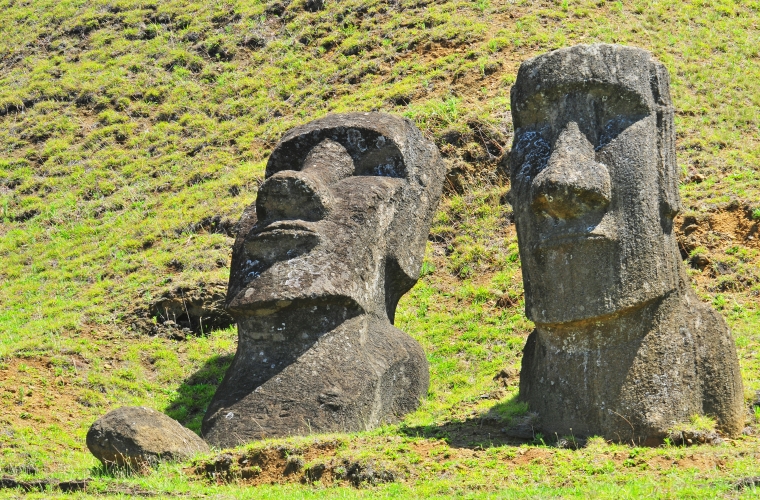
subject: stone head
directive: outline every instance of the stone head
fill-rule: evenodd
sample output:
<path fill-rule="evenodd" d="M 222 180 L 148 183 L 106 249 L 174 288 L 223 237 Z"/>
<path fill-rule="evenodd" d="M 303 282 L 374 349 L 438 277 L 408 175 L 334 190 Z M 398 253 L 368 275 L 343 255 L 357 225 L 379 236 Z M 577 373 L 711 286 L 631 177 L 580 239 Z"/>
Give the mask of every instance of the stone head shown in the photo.
<path fill-rule="evenodd" d="M 234 247 L 227 308 L 239 320 L 251 316 L 262 316 L 293 306 L 326 307 L 335 304 L 347 314 L 367 313 L 393 322 L 397 301 L 418 279 L 430 224 L 441 192 L 445 168 L 436 149 L 409 120 L 381 113 L 352 113 L 330 115 L 290 130 L 275 147 L 267 164 L 264 182 L 260 186 L 255 207 L 255 223 L 244 225 Z"/>
<path fill-rule="evenodd" d="M 673 233 L 673 219 L 679 209 L 678 176 L 675 158 L 673 114 L 667 70 L 645 50 L 615 45 L 582 45 L 547 53 L 522 63 L 510 97 L 515 133 L 510 159 L 511 191 L 520 248 L 528 317 L 538 324 L 557 324 L 598 318 L 634 308 L 667 294 L 679 286 L 680 259 Z"/>

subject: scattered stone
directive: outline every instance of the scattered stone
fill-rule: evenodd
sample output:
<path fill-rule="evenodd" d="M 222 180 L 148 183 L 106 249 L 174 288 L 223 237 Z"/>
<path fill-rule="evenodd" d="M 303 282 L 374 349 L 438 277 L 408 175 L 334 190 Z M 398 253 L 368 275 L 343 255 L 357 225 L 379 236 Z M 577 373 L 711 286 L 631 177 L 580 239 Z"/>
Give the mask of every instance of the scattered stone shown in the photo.
<path fill-rule="evenodd" d="M 508 293 L 504 293 L 498 298 L 496 303 L 497 307 L 508 308 L 518 304 L 520 299 L 511 297 Z"/>
<path fill-rule="evenodd" d="M 305 472 L 305 478 L 308 483 L 319 481 L 327 470 L 327 466 L 322 463 L 318 464 L 315 464 L 309 467 Z"/>
<path fill-rule="evenodd" d="M 753 410 L 756 408 L 760 407 L 760 391 L 756 391 L 752 402 L 749 407 Z"/>
<path fill-rule="evenodd" d="M 155 464 L 163 460 L 185 460 L 196 454 L 209 451 L 208 445 L 194 433 L 166 415 L 145 407 L 123 407 L 112 411 L 94 422 L 87 434 L 86 443 L 91 453 L 105 465 L 127 466 L 137 468 Z"/>
<path fill-rule="evenodd" d="M 707 255 L 701 254 L 697 254 L 692 256 L 689 261 L 692 267 L 700 270 L 704 269 L 711 264 L 711 261 Z"/>
<path fill-rule="evenodd" d="M 42 492 L 53 490 L 67 493 L 85 491 L 91 479 L 61 481 L 53 479 L 45 479 L 25 481 L 9 477 L 2 477 L 0 480 L 0 489 L 19 489 L 25 492 L 39 491 Z"/>
<path fill-rule="evenodd" d="M 203 435 L 212 445 L 227 447 L 268 437 L 327 432 L 363 430 L 397 420 L 417 407 L 428 388 L 428 365 L 420 344 L 393 326 L 397 302 L 419 278 L 429 228 L 441 193 L 445 168 L 436 148 L 409 120 L 381 113 L 353 113 L 328 116 L 288 131 L 273 151 L 255 204 L 245 209 L 233 249 L 227 308 L 238 324 L 239 339 L 236 357 L 210 404 L 203 422 Z"/>
<path fill-rule="evenodd" d="M 234 458 L 231 454 L 225 453 L 218 456 L 212 461 L 205 464 L 204 470 L 207 475 L 212 478 L 216 478 L 218 474 L 229 475 L 232 466 L 234 462 Z"/>
<path fill-rule="evenodd" d="M 264 12 L 269 15 L 272 15 L 281 17 L 285 12 L 290 4 L 290 0 L 283 1 L 275 1 L 268 4 Z"/>
<path fill-rule="evenodd" d="M 713 431 L 708 431 L 689 430 L 685 431 L 675 431 L 670 433 L 668 436 L 670 443 L 677 446 L 688 446 L 700 444 L 704 444 L 719 445 L 725 442 L 717 432 Z"/>
<path fill-rule="evenodd" d="M 172 329 L 168 335 L 168 337 L 172 340 L 183 341 L 187 339 L 186 333 L 189 333 L 189 329 L 176 330 Z"/>
<path fill-rule="evenodd" d="M 372 461 L 365 463 L 344 459 L 342 466 L 336 468 L 335 473 L 337 479 L 344 480 L 348 480 L 352 485 L 357 486 L 364 484 L 374 485 L 396 481 L 396 473 L 389 469 L 380 466 Z"/>
<path fill-rule="evenodd" d="M 18 466 L 8 465 L 4 466 L 2 469 L 3 472 L 11 474 L 20 474 L 35 475 L 39 473 L 38 469 L 33 465 L 23 464 Z"/>
<path fill-rule="evenodd" d="M 560 49 L 523 62 L 511 93 L 515 134 L 510 157 L 511 193 L 522 266 L 526 314 L 536 325 L 524 348 L 519 395 L 539 417 L 543 435 L 601 436 L 608 440 L 646 444 L 662 443 L 670 428 L 696 414 L 715 416 L 720 431 L 732 437 L 744 427 L 743 389 L 734 341 L 721 315 L 700 301 L 690 288 L 672 226 L 680 207 L 673 114 L 667 69 L 643 49 L 601 44 Z"/>
<path fill-rule="evenodd" d="M 562 436 L 564 437 L 559 437 L 556 443 L 556 448 L 577 450 L 585 447 L 587 440 L 584 438 L 577 438 L 573 436 Z"/>
<path fill-rule="evenodd" d="M 335 451 L 337 442 L 323 442 L 306 449 L 293 449 L 271 446 L 261 449 L 245 451 L 241 454 L 224 453 L 214 457 L 196 460 L 189 470 L 194 474 L 216 482 L 225 482 L 250 479 L 252 484 L 271 484 L 289 482 L 313 483 L 317 481 L 324 481 L 328 484 L 345 481 L 356 487 L 398 481 L 404 474 L 390 468 L 387 464 L 374 460 L 365 461 L 331 456 L 324 457 L 317 463 L 313 463 L 307 466 L 303 454 L 316 451 L 329 453 Z"/>
<path fill-rule="evenodd" d="M 292 455 L 287 457 L 284 473 L 286 475 L 294 474 L 300 472 L 303 468 L 305 464 L 303 457 L 295 455 Z"/>
<path fill-rule="evenodd" d="M 498 374 L 494 376 L 493 380 L 502 383 L 505 387 L 510 385 L 518 381 L 519 377 L 519 371 L 515 369 L 511 368 L 503 368 Z"/>
<path fill-rule="evenodd" d="M 685 183 L 700 183 L 704 181 L 706 179 L 705 176 L 697 172 L 691 172 L 689 176 L 685 178 Z"/>
<path fill-rule="evenodd" d="M 213 216 L 208 216 L 195 223 L 175 229 L 175 235 L 180 236 L 184 234 L 191 233 L 196 234 L 200 233 L 215 234 L 222 234 L 229 237 L 235 237 L 237 229 L 233 221 L 227 219 L 223 219 L 220 215 L 215 215 Z"/>
<path fill-rule="evenodd" d="M 306 11 L 312 12 L 316 12 L 324 9 L 324 0 L 306 0 L 304 7 Z"/>
<path fill-rule="evenodd" d="M 253 33 L 245 36 L 243 40 L 242 45 L 251 49 L 256 49 L 265 47 L 267 45 L 267 41 L 261 34 L 257 33 Z M 233 194 L 232 187 L 230 192 L 233 196 L 237 196 L 239 193 L 239 188 L 237 188 L 238 192 Z"/>
<path fill-rule="evenodd" d="M 746 477 L 739 480 L 734 483 L 734 488 L 738 490 L 742 490 L 748 488 L 755 488 L 760 487 L 760 476 L 752 476 L 750 477 Z"/>

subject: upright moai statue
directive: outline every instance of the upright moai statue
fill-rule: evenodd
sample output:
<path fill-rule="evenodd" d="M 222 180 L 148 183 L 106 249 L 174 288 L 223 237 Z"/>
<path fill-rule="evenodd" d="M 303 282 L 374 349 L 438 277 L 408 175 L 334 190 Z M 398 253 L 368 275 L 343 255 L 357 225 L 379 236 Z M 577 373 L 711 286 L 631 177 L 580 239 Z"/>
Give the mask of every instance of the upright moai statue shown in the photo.
<path fill-rule="evenodd" d="M 334 114 L 288 131 L 271 154 L 255 205 L 245 210 L 233 249 L 227 306 L 239 325 L 237 353 L 202 422 L 203 437 L 211 444 L 226 447 L 267 437 L 323 432 L 364 430 L 394 420 L 415 409 L 427 392 L 429 381 L 427 360 L 419 343 L 393 326 L 396 304 L 418 279 L 431 221 L 441 194 L 446 169 L 435 146 L 408 120 L 381 113 Z"/>
<path fill-rule="evenodd" d="M 515 133 L 510 159 L 511 189 L 523 274 L 526 314 L 536 325 L 525 346 L 520 377 L 520 396 L 538 416 L 540 429 L 550 435 L 600 436 L 617 441 L 654 444 L 663 438 L 672 426 L 696 414 L 716 417 L 720 429 L 731 436 L 742 430 L 744 413 L 742 383 L 733 339 L 721 315 L 697 299 L 684 272 L 673 229 L 673 219 L 680 208 L 673 113 L 667 69 L 644 50 L 616 45 L 581 45 L 548 53 L 522 63 L 510 97 Z"/>

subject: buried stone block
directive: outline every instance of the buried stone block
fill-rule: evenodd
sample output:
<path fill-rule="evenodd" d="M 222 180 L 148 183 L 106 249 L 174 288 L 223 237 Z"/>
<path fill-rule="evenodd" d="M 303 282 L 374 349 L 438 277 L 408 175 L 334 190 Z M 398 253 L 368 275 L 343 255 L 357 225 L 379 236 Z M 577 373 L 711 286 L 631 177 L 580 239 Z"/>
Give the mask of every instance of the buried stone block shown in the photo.
<path fill-rule="evenodd" d="M 226 306 L 237 322 L 239 335 L 237 353 L 203 420 L 203 434 L 207 441 L 222 448 L 267 437 L 319 432 L 364 430 L 395 419 L 416 408 L 428 387 L 428 365 L 420 344 L 392 325 L 398 300 L 417 282 L 431 220 L 441 193 L 445 169 L 436 148 L 407 120 L 380 113 L 353 113 L 325 117 L 288 131 L 272 153 L 255 204 L 244 211 L 233 252 Z"/>
<path fill-rule="evenodd" d="M 514 208 L 525 290 L 526 315 L 537 324 L 525 347 L 520 378 L 520 396 L 539 417 L 539 428 L 547 435 L 603 436 L 611 440 L 653 444 L 667 436 L 668 429 L 696 414 L 714 416 L 723 433 L 740 433 L 743 421 L 743 390 L 733 339 L 721 315 L 697 299 L 687 282 L 673 230 L 673 219 L 680 207 L 673 113 L 667 69 L 644 50 L 614 45 L 584 45 L 554 51 L 522 63 L 511 96 L 515 135 L 510 161 L 512 189 L 509 196 Z"/>

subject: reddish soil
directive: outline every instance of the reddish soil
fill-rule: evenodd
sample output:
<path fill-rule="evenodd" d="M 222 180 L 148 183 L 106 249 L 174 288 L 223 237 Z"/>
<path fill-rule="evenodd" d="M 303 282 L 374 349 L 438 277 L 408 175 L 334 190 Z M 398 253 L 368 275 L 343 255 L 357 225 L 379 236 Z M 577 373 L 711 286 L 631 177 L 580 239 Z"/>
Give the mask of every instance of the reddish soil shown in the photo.
<path fill-rule="evenodd" d="M 88 363 L 82 358 L 73 354 L 66 361 L 67 366 L 57 372 L 53 363 L 45 359 L 12 359 L 0 366 L 0 425 L 6 425 L 11 428 L 46 427 L 56 424 L 66 428 L 78 427 L 81 416 L 78 411 L 81 406 L 79 399 L 81 392 L 75 385 L 75 379 L 85 374 L 88 369 Z"/>

